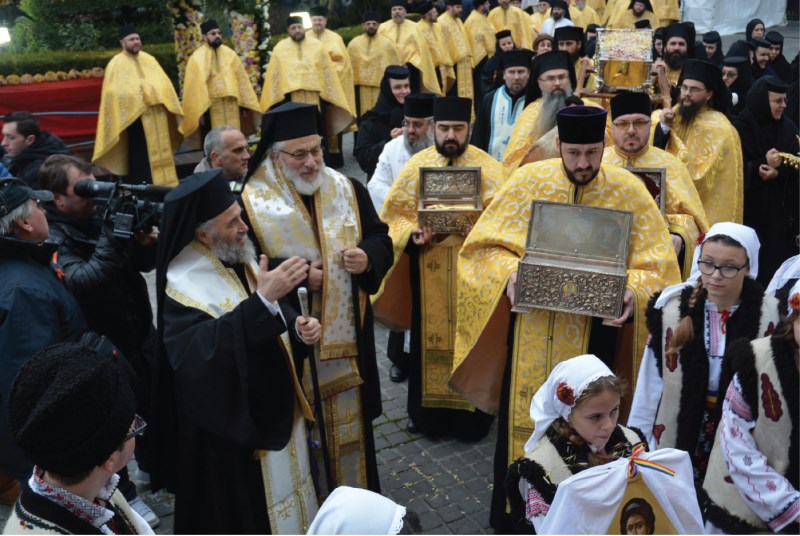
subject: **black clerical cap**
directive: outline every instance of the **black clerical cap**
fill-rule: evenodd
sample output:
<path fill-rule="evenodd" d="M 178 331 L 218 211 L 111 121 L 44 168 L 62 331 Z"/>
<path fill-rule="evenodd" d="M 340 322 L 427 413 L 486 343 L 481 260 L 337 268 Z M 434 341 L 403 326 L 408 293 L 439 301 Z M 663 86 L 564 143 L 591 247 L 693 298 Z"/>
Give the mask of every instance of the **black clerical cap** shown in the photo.
<path fill-rule="evenodd" d="M 212 219 L 228 209 L 236 200 L 230 188 L 229 182 L 225 178 L 220 168 L 209 171 L 195 174 L 181 181 L 178 186 L 168 193 L 164 199 L 165 214 L 168 207 L 181 206 L 185 212 L 184 216 L 192 216 L 182 222 L 194 231 L 199 225 Z"/>
<path fill-rule="evenodd" d="M 753 49 L 758 48 L 765 48 L 769 49 L 771 47 L 771 43 L 767 40 L 762 38 L 752 38 L 750 41 L 753 47 Z"/>
<path fill-rule="evenodd" d="M 723 66 L 733 67 L 738 69 L 745 68 L 750 66 L 750 62 L 749 57 L 733 55 L 729 55 L 724 57 L 723 62 Z"/>
<path fill-rule="evenodd" d="M 302 17 L 298 16 L 289 16 L 291 17 L 287 17 L 286 22 L 287 28 L 295 24 L 303 24 L 303 20 Z"/>
<path fill-rule="evenodd" d="M 362 22 L 368 22 L 372 21 L 381 22 L 381 19 L 379 15 L 376 11 L 367 11 L 363 13 L 362 14 Z"/>
<path fill-rule="evenodd" d="M 316 16 L 328 17 L 328 11 L 327 7 L 319 5 L 320 6 L 312 6 L 309 10 L 309 14 L 311 17 Z"/>
<path fill-rule="evenodd" d="M 514 67 L 525 67 L 530 69 L 533 56 L 533 51 L 526 49 L 513 49 L 513 50 L 502 52 L 501 58 L 502 68 L 503 70 Z"/>
<path fill-rule="evenodd" d="M 553 0 L 549 3 L 551 4 L 551 8 L 559 8 L 565 11 L 568 11 L 568 7 L 567 3 L 563 0 Z"/>
<path fill-rule="evenodd" d="M 752 48 L 748 42 L 744 40 L 736 40 L 730 47 L 728 51 L 728 56 L 740 56 L 750 58 L 750 51 Z"/>
<path fill-rule="evenodd" d="M 406 0 L 392 0 L 391 5 L 391 7 L 402 7 L 407 10 L 407 4 Z"/>
<path fill-rule="evenodd" d="M 712 63 L 703 60 L 689 59 L 684 64 L 679 80 L 679 84 L 686 79 L 699 81 L 705 85 L 708 90 L 717 90 L 722 79 L 721 69 Z"/>
<path fill-rule="evenodd" d="M 716 43 L 720 41 L 720 34 L 716 31 L 709 31 L 703 35 L 703 39 L 702 39 L 704 43 L 711 44 Z"/>
<path fill-rule="evenodd" d="M 693 45 L 694 41 L 692 28 L 687 23 L 684 22 L 680 23 L 673 23 L 668 26 L 664 32 L 664 37 L 663 39 L 665 46 L 671 38 L 676 37 L 684 39 L 688 45 Z"/>
<path fill-rule="evenodd" d="M 261 130 L 261 142 L 266 142 L 271 145 L 277 142 L 295 139 L 320 133 L 319 112 L 315 105 L 292 102 L 287 102 L 263 114 Z"/>
<path fill-rule="evenodd" d="M 772 44 L 775 45 L 779 44 L 783 44 L 784 40 L 784 36 L 780 32 L 774 31 L 769 31 L 765 36 L 766 40 Z"/>
<path fill-rule="evenodd" d="M 571 65 L 574 68 L 568 53 L 564 51 L 554 50 L 543 54 L 537 55 L 534 60 L 533 65 L 532 78 L 537 79 L 545 73 L 551 70 L 561 69 L 570 70 Z"/>
<path fill-rule="evenodd" d="M 559 139 L 562 143 L 585 144 L 597 143 L 604 141 L 607 113 L 603 108 L 592 106 L 573 106 L 560 109 L 556 115 Z"/>
<path fill-rule="evenodd" d="M 629 9 L 633 9 L 635 3 L 637 2 L 642 3 L 645 7 L 645 9 L 652 12 L 654 11 L 651 3 L 650 0 L 631 0 L 629 7 Z"/>
<path fill-rule="evenodd" d="M 408 68 L 404 66 L 396 65 L 391 65 L 385 68 L 384 76 L 390 79 L 400 80 L 410 78 L 410 72 Z"/>
<path fill-rule="evenodd" d="M 445 2 L 447 6 L 462 5 L 464 1 L 460 0 L 446 0 L 446 2 Z"/>
<path fill-rule="evenodd" d="M 664 27 L 660 27 L 654 30 L 653 39 L 662 39 L 662 42 L 665 34 L 665 29 Z"/>
<path fill-rule="evenodd" d="M 585 30 L 585 33 L 596 33 L 599 26 L 596 24 L 592 23 L 587 26 Z"/>
<path fill-rule="evenodd" d="M 500 40 L 508 37 L 512 37 L 512 34 L 510 30 L 502 30 L 500 31 L 495 33 L 496 41 L 500 42 Z"/>
<path fill-rule="evenodd" d="M 404 103 L 404 114 L 406 117 L 417 118 L 428 118 L 433 116 L 433 108 L 436 97 L 434 94 L 426 93 L 416 93 L 406 96 Z"/>
<path fill-rule="evenodd" d="M 578 26 L 563 26 L 556 29 L 554 33 L 554 39 L 556 43 L 563 41 L 584 41 L 584 35 L 583 28 Z"/>
<path fill-rule="evenodd" d="M 434 121 L 457 121 L 470 122 L 472 110 L 472 100 L 467 98 L 452 96 L 448 96 L 434 99 L 433 108 L 433 113 Z"/>
<path fill-rule="evenodd" d="M 133 25 L 125 25 L 118 29 L 118 36 L 120 40 L 123 39 L 129 35 L 134 34 L 138 34 L 138 32 Z"/>
<path fill-rule="evenodd" d="M 621 92 L 611 99 L 611 114 L 613 120 L 622 115 L 635 114 L 643 114 L 649 117 L 651 114 L 651 99 L 647 93 L 635 92 Z"/>
<path fill-rule="evenodd" d="M 789 85 L 780 79 L 776 77 L 771 75 L 766 76 L 762 76 L 756 83 L 762 84 L 766 86 L 767 91 L 784 94 L 788 92 Z"/>
<path fill-rule="evenodd" d="M 634 25 L 636 29 L 647 29 L 651 28 L 651 24 L 649 19 L 643 19 L 634 22 Z"/>
<path fill-rule="evenodd" d="M 416 12 L 421 15 L 424 15 L 430 11 L 434 8 L 434 4 L 431 0 L 427 0 L 423 2 L 417 7 Z"/>
<path fill-rule="evenodd" d="M 201 33 L 204 35 L 211 31 L 217 29 L 221 29 L 217 21 L 213 19 L 211 19 L 200 24 Z"/>

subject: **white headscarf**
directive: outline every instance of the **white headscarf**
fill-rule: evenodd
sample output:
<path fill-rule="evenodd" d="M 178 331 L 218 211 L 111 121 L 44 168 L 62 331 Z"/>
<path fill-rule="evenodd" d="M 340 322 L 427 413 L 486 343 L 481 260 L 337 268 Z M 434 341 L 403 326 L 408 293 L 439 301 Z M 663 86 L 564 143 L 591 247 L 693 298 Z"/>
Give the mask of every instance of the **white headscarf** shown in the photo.
<path fill-rule="evenodd" d="M 703 237 L 699 246 L 695 248 L 692 263 L 692 272 L 685 282 L 670 286 L 663 290 L 655 304 L 655 309 L 662 309 L 671 298 L 679 294 L 687 287 L 694 287 L 701 274 L 697 264 L 702 251 L 702 245 L 710 238 L 717 235 L 725 235 L 737 241 L 746 251 L 749 264 L 749 270 L 748 277 L 752 279 L 756 278 L 758 274 L 758 259 L 760 243 L 755 231 L 751 228 L 743 225 L 730 222 L 720 222 L 713 225 Z"/>
<path fill-rule="evenodd" d="M 792 299 L 797 295 L 800 300 L 800 279 L 794 285 L 790 291 L 787 302 L 787 308 L 788 314 L 797 313 L 795 314 L 800 314 L 800 311 L 796 311 L 792 304 Z"/>
<path fill-rule="evenodd" d="M 406 508 L 383 496 L 368 490 L 343 486 L 339 486 L 329 495 L 320 508 L 309 528 L 307 534 L 312 535 L 336 535 L 340 534 L 361 535 L 388 535 L 397 534 L 403 526 L 403 518 L 406 513 Z"/>
<path fill-rule="evenodd" d="M 777 290 L 783 288 L 790 279 L 800 279 L 800 255 L 796 255 L 786 260 L 775 273 L 764 294 L 775 296 Z"/>
<path fill-rule="evenodd" d="M 530 416 L 535 424 L 534 432 L 524 446 L 527 453 L 545 434 L 547 430 L 554 421 L 559 418 L 567 419 L 574 407 L 575 402 L 589 384 L 601 377 L 614 376 L 613 372 L 598 358 L 594 355 L 586 354 L 569 359 L 560 363 L 554 367 L 549 377 L 536 393 L 531 401 Z"/>

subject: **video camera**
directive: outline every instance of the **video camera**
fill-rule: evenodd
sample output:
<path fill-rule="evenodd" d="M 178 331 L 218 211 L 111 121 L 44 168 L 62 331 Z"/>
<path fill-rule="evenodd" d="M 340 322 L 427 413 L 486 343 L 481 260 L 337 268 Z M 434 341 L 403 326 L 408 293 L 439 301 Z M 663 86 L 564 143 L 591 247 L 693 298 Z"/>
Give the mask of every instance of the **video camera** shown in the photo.
<path fill-rule="evenodd" d="M 98 214 L 101 210 L 101 206 L 106 205 L 102 215 L 102 224 L 112 227 L 114 236 L 121 238 L 129 238 L 133 235 L 140 232 L 148 232 L 153 226 L 157 226 L 163 211 L 163 198 L 171 191 L 170 187 L 150 185 L 133 185 L 120 182 L 103 182 L 90 179 L 86 179 L 75 184 L 74 191 L 76 195 L 86 198 L 93 198 L 98 200 Z"/>

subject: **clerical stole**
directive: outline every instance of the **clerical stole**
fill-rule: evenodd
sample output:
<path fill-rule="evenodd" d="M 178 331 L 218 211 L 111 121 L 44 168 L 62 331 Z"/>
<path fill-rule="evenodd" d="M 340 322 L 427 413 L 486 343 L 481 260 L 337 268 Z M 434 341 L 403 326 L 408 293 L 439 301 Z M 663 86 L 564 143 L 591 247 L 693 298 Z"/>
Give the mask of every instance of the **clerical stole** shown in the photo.
<path fill-rule="evenodd" d="M 175 166 L 173 153 L 169 138 L 169 125 L 167 112 L 163 105 L 157 104 L 145 108 L 141 116 L 141 120 L 147 144 L 147 150 L 153 184 L 158 185 L 174 187 L 178 185 L 178 180 Z"/>
<path fill-rule="evenodd" d="M 667 284 L 679 283 L 680 276 L 664 219 L 641 181 L 623 169 L 603 165 L 595 179 L 585 186 L 575 187 L 565 176 L 560 159 L 552 159 L 524 166 L 511 176 L 471 232 L 460 253 L 458 267 L 458 323 L 452 386 L 482 410 L 497 413 L 504 363 L 508 352 L 505 342 L 509 304 L 504 294 L 511 273 L 517 270 L 518 261 L 524 254 L 532 200 L 542 200 L 632 211 L 634 215 L 630 239 L 626 288 L 634 294 L 634 347 L 632 368 L 636 372 L 648 335 L 644 314 L 649 297 Z M 532 433 L 532 423 L 529 414 L 531 398 L 546 379 L 555 365 L 587 351 L 592 317 L 535 309 L 529 313 L 515 315 L 511 355 L 511 376 L 509 406 L 509 463 L 523 455 L 525 442 Z"/>
<path fill-rule="evenodd" d="M 260 460 L 268 514 L 272 534 L 305 534 L 318 508 L 317 499 L 311 472 L 305 420 L 314 421 L 313 414 L 300 386 L 291 355 L 291 346 L 286 331 L 279 337 L 279 343 L 293 378 L 297 401 L 291 438 L 285 448 L 279 451 L 256 450 L 253 457 Z M 200 310 L 214 318 L 218 318 L 228 313 L 255 291 L 258 266 L 253 260 L 244 267 L 250 289 L 245 289 L 235 272 L 225 266 L 205 246 L 194 240 L 170 263 L 167 278 L 166 294 L 182 305 Z"/>
<path fill-rule="evenodd" d="M 321 187 L 313 194 L 311 212 L 283 174 L 267 159 L 248 182 L 242 197 L 262 251 L 270 257 L 287 258 L 296 255 L 312 261 L 321 260 L 323 264 L 323 294 L 312 293 L 312 314 L 320 319 L 323 333 L 314 353 L 324 409 L 330 461 L 337 484 L 367 488 L 362 407 L 358 387 L 364 382 L 359 373 L 355 318 L 352 295 L 351 276 L 344 268 L 341 251 L 347 247 L 354 247 L 360 242 L 361 234 L 358 207 L 352 185 L 346 177 L 327 167 L 321 173 L 326 175 Z M 366 296 L 361 294 L 359 304 L 362 322 L 366 311 Z"/>
<path fill-rule="evenodd" d="M 496 91 L 492 100 L 491 115 L 491 125 L 488 149 L 489 154 L 497 160 L 502 162 L 504 153 L 509 142 L 516 122 L 525 108 L 525 100 L 524 96 L 517 99 L 516 103 L 513 102 L 504 85 Z"/>

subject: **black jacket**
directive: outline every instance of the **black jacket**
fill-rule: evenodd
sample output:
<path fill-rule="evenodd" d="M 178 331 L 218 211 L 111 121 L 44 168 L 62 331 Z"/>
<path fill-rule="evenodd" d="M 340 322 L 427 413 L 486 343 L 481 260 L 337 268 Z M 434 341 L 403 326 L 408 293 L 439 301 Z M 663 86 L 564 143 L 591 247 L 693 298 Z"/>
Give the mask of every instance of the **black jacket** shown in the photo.
<path fill-rule="evenodd" d="M 32 145 L 17 157 L 12 159 L 10 164 L 9 169 L 13 176 L 23 180 L 34 189 L 38 189 L 38 185 L 37 174 L 43 163 L 50 156 L 56 154 L 68 154 L 68 149 L 62 140 L 48 131 L 42 131 Z"/>
<path fill-rule="evenodd" d="M 58 260 L 65 275 L 64 283 L 79 302 L 91 330 L 110 338 L 119 349 L 129 358 L 139 350 L 145 338 L 152 328 L 153 317 L 146 283 L 140 272 L 152 270 L 155 266 L 155 247 L 145 248 L 140 246 L 132 239 L 126 240 L 115 238 L 90 222 L 79 221 L 60 212 L 48 203 L 47 216 L 50 227 L 49 241 L 54 242 L 58 249 Z"/>

